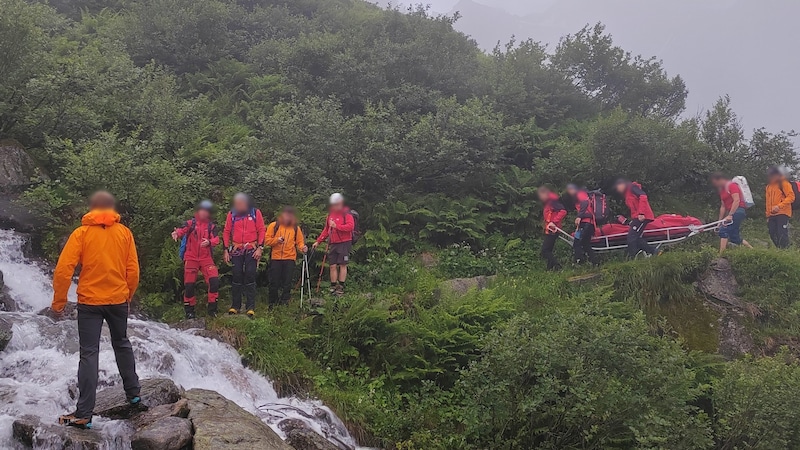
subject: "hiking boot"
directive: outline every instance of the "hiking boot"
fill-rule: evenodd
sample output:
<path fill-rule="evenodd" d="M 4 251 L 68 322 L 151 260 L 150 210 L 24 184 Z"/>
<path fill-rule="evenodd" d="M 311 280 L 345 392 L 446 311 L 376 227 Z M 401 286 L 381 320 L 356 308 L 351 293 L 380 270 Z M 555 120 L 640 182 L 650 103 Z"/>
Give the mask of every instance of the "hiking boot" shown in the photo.
<path fill-rule="evenodd" d="M 145 411 L 149 409 L 142 401 L 141 397 L 139 396 L 129 397 L 128 400 L 129 404 L 133 407 L 134 410 L 141 411 Z"/>
<path fill-rule="evenodd" d="M 334 295 L 340 297 L 344 295 L 344 286 L 340 284 L 336 286 L 334 293 Z"/>
<path fill-rule="evenodd" d="M 75 416 L 75 413 L 63 415 L 58 418 L 58 423 L 61 425 L 70 426 L 82 429 L 92 429 L 92 420 L 85 418 L 79 418 Z"/>
<path fill-rule="evenodd" d="M 248 310 L 247 313 L 246 312 L 248 318 L 253 319 L 255 318 L 255 314 L 254 310 Z"/>
<path fill-rule="evenodd" d="M 190 305 L 184 305 L 185 315 L 185 319 L 192 319 L 196 318 L 195 309 L 195 307 Z"/>
<path fill-rule="evenodd" d="M 330 295 L 336 295 L 337 289 L 337 285 L 331 285 L 329 291 Z"/>
<path fill-rule="evenodd" d="M 216 301 L 211 303 L 208 303 L 207 308 L 207 312 L 208 316 L 212 318 L 216 318 L 218 313 L 218 309 Z"/>
<path fill-rule="evenodd" d="M 238 310 L 237 310 L 234 308 L 230 308 L 228 311 L 228 315 L 234 315 L 238 314 Z"/>

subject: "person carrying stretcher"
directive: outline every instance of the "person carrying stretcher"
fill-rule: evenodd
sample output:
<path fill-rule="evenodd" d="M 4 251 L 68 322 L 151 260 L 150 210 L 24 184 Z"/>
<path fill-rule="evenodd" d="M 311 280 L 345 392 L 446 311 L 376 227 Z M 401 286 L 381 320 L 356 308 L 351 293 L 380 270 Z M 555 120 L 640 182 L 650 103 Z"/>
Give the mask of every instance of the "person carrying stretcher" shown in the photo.
<path fill-rule="evenodd" d="M 553 254 L 553 250 L 558 237 L 558 229 L 562 227 L 562 222 L 567 215 L 567 211 L 556 193 L 552 192 L 548 187 L 543 186 L 538 188 L 537 192 L 539 199 L 544 206 L 543 216 L 545 237 L 544 235 L 540 256 L 546 261 L 547 270 L 559 270 L 561 266 Z"/>
<path fill-rule="evenodd" d="M 573 201 L 577 212 L 575 239 L 573 245 L 573 258 L 575 264 L 580 264 L 587 261 L 594 265 L 599 265 L 594 251 L 592 247 L 592 240 L 596 231 L 594 210 L 593 212 L 589 195 L 585 189 L 580 189 L 576 184 L 568 184 L 566 188 L 567 193 Z"/>
<path fill-rule="evenodd" d="M 633 258 L 641 251 L 651 256 L 660 252 L 657 248 L 649 244 L 643 236 L 647 225 L 655 220 L 655 216 L 649 203 L 648 196 L 643 190 L 640 184 L 624 179 L 618 179 L 615 184 L 616 191 L 624 198 L 626 204 L 630 211 L 629 230 L 627 236 L 627 252 L 629 257 Z"/>

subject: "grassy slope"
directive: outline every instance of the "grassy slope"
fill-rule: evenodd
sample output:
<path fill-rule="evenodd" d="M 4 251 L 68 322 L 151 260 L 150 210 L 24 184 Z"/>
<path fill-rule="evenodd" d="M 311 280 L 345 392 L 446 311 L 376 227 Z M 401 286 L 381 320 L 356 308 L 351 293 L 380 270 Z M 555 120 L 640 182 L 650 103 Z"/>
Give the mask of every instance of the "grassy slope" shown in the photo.
<path fill-rule="evenodd" d="M 391 445 L 412 432 L 403 428 L 400 410 L 409 410 L 404 392 L 415 392 L 420 383 L 429 382 L 446 388 L 454 384 L 459 370 L 478 356 L 482 339 L 492 328 L 501 327 L 511 317 L 521 313 L 546 314 L 563 307 L 568 315 L 570 299 L 602 297 L 628 304 L 645 312 L 651 325 L 651 332 L 673 334 L 688 349 L 714 354 L 717 342 L 716 313 L 705 305 L 692 284 L 715 255 L 716 238 L 709 235 L 672 249 L 660 258 L 625 263 L 613 255 L 606 260 L 601 281 L 586 285 L 572 285 L 567 279 L 587 271 L 583 269 L 547 274 L 535 256 L 536 243 L 518 245 L 494 253 L 486 252 L 475 255 L 463 249 L 450 249 L 437 253 L 438 267 L 427 271 L 416 257 L 390 256 L 353 268 L 360 285 L 352 283 L 350 295 L 312 311 L 300 308 L 297 300 L 253 321 L 224 317 L 210 323 L 211 327 L 234 337 L 247 364 L 272 378 L 284 393 L 307 393 L 321 398 L 339 413 L 363 443 Z M 796 280 L 800 274 L 800 252 L 768 249 L 763 223 L 752 219 L 745 225 L 745 235 L 759 247 L 755 250 L 736 249 L 728 253 L 746 300 L 759 306 L 764 314 L 752 323 L 757 346 L 774 351 L 780 344 L 791 344 L 798 340 L 800 307 L 793 301 L 800 293 Z M 437 289 L 443 280 L 464 273 L 471 275 L 499 271 L 500 278 L 487 290 L 457 297 Z M 560 247 L 561 256 L 566 257 L 566 248 Z M 266 291 L 260 291 L 262 305 Z M 172 307 L 166 316 L 175 316 Z"/>

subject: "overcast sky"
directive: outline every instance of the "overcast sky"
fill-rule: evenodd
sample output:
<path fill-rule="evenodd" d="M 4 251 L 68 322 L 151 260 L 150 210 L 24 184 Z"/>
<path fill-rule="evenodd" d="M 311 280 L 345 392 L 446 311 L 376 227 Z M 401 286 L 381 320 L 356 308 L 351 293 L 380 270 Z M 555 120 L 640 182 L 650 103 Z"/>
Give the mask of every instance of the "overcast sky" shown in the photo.
<path fill-rule="evenodd" d="M 530 38 L 554 46 L 562 35 L 575 32 L 587 24 L 604 23 L 618 45 L 635 54 L 659 57 L 670 75 L 681 74 L 690 92 L 686 115 L 693 116 L 707 109 L 722 95 L 730 94 L 734 107 L 746 128 L 765 127 L 772 131 L 800 129 L 800 90 L 798 86 L 800 75 L 800 0 L 427 0 L 433 11 L 443 13 L 460 12 L 463 17 L 456 24 L 456 28 L 475 38 L 483 48 L 490 49 L 499 41 L 506 42 L 513 34 L 519 38 Z"/>

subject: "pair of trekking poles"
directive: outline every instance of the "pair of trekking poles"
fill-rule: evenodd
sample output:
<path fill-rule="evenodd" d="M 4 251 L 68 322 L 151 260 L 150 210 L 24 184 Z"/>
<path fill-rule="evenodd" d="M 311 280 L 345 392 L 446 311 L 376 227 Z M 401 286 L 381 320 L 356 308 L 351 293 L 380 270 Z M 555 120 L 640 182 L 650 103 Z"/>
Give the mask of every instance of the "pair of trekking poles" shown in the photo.
<path fill-rule="evenodd" d="M 316 253 L 316 249 L 312 248 L 309 252 L 303 254 L 303 260 L 300 284 L 301 292 L 300 303 L 301 309 L 303 306 L 305 297 L 307 292 L 309 300 L 312 298 L 311 278 L 310 273 L 310 261 Z M 316 288 L 316 292 L 320 291 L 321 284 L 328 252 L 324 253 Z"/>

